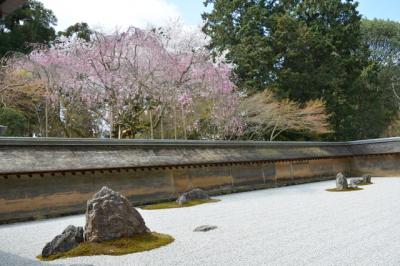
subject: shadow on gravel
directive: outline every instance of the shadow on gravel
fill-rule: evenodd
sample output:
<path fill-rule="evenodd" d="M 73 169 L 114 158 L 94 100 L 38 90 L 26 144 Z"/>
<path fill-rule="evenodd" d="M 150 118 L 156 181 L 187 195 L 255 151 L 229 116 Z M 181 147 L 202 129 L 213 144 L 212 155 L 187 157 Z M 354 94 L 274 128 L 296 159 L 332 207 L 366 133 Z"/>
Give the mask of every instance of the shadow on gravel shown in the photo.
<path fill-rule="evenodd" d="M 29 266 L 40 266 L 47 265 L 36 260 L 33 260 L 26 258 L 10 253 L 0 250 L 0 265 L 3 266 Z M 61 264 L 57 264 L 60 266 L 61 266 Z"/>

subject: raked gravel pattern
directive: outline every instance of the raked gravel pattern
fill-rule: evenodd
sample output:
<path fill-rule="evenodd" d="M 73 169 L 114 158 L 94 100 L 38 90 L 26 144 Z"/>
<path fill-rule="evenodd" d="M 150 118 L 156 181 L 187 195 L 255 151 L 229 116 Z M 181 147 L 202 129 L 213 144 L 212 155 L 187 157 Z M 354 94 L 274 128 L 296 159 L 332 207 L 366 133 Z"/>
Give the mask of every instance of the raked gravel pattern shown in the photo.
<path fill-rule="evenodd" d="M 140 210 L 149 228 L 155 231 L 172 235 L 176 240 L 170 245 L 151 251 L 121 256 L 102 256 L 84 257 L 52 261 L 56 265 L 294 265 L 400 265 L 400 178 L 373 178 L 374 185 L 365 186 L 363 191 L 343 192 L 326 192 L 326 188 L 334 187 L 335 181 L 330 181 L 227 195 L 218 197 L 223 201 L 186 208 L 163 210 Z M 0 226 L 0 265 L 43 265 L 34 258 L 40 253 L 43 246 L 68 225 L 84 225 L 84 215 L 76 215 L 62 218 Z M 205 232 L 192 232 L 198 225 L 218 225 L 216 230 Z"/>

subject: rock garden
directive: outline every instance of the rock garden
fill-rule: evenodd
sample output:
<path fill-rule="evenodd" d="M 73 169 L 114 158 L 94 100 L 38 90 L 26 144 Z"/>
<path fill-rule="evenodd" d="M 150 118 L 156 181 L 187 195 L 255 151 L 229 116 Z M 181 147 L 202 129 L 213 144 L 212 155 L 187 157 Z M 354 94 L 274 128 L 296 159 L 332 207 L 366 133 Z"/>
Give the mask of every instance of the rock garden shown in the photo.
<path fill-rule="evenodd" d="M 195 188 L 187 192 L 182 193 L 178 198 L 176 201 L 167 202 L 149 205 L 144 206 L 140 207 L 145 210 L 154 210 L 161 209 L 178 208 L 187 207 L 208 203 L 212 203 L 217 202 L 220 200 L 210 198 L 210 197 L 207 192 L 199 188 Z"/>
<path fill-rule="evenodd" d="M 334 188 L 327 189 L 327 191 L 332 192 L 344 192 L 362 190 L 359 186 L 369 185 L 372 184 L 371 179 L 371 175 L 364 175 L 361 177 L 349 178 L 349 181 L 347 177 L 341 172 L 339 172 L 336 176 L 336 187 Z"/>
<path fill-rule="evenodd" d="M 146 225 L 144 220 L 140 214 L 123 195 L 108 188 L 108 187 L 104 187 L 87 202 L 86 213 L 86 223 L 84 227 L 70 225 L 59 235 L 43 247 L 42 254 L 37 257 L 41 260 L 52 260 L 60 258 L 96 255 L 120 255 L 154 249 L 168 244 L 174 241 L 173 237 L 168 235 L 152 232 Z"/>

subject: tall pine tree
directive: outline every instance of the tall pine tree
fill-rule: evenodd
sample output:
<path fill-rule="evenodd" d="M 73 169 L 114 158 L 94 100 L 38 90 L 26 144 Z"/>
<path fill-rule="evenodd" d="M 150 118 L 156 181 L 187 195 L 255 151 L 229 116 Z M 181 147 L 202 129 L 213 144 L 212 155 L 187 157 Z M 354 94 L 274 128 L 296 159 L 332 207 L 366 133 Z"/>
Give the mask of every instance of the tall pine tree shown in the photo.
<path fill-rule="evenodd" d="M 335 133 L 331 138 L 337 140 L 376 137 L 385 129 L 379 128 L 372 132 L 364 121 L 370 111 L 376 111 L 363 106 L 378 106 L 383 101 L 375 83 L 376 67 L 369 60 L 369 50 L 363 39 L 360 28 L 361 18 L 357 10 L 357 4 L 351 0 L 326 0 L 322 1 L 310 0 L 248 0 L 206 0 L 204 5 L 213 5 L 213 10 L 202 15 L 205 22 L 203 31 L 211 37 L 210 48 L 215 55 L 226 53 L 226 60 L 234 65 L 234 79 L 237 85 L 248 92 L 270 89 L 275 91 L 278 96 L 291 99 L 303 103 L 309 100 L 323 98 L 326 102 L 328 112 L 332 113 L 330 121 Z"/>

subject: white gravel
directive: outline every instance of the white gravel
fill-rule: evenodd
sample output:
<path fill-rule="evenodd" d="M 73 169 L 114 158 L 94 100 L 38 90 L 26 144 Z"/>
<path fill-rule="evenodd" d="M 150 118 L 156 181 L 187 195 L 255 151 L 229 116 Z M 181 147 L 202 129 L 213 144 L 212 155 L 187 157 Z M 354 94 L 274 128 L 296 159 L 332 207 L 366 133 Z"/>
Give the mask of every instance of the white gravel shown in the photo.
<path fill-rule="evenodd" d="M 149 211 L 140 210 L 149 228 L 155 231 L 172 235 L 176 240 L 172 244 L 152 251 L 122 256 L 97 256 L 58 260 L 51 263 L 61 265 L 400 265 L 400 178 L 374 178 L 375 185 L 365 186 L 362 191 L 340 193 L 328 192 L 324 190 L 334 186 L 334 181 L 323 182 L 220 196 L 221 202 L 187 208 Z M 76 215 L 57 219 L 0 226 L 0 265 L 40 265 L 35 258 L 46 243 L 63 230 L 68 224 L 84 225 L 84 215 Z M 219 226 L 217 230 L 206 232 L 192 232 L 195 227 L 206 224 Z"/>

